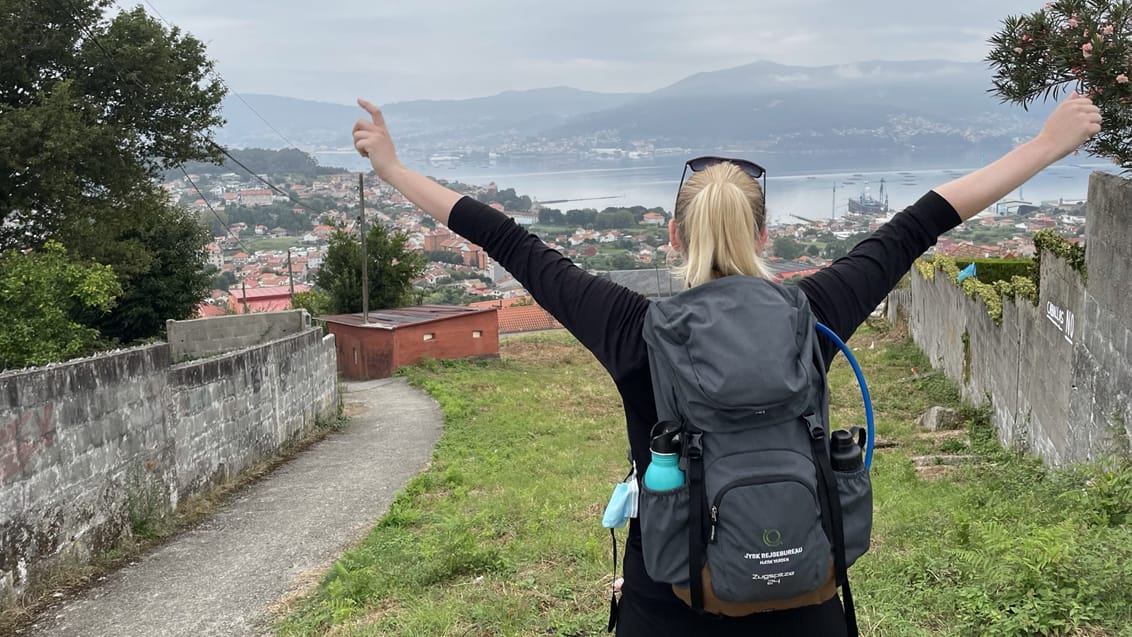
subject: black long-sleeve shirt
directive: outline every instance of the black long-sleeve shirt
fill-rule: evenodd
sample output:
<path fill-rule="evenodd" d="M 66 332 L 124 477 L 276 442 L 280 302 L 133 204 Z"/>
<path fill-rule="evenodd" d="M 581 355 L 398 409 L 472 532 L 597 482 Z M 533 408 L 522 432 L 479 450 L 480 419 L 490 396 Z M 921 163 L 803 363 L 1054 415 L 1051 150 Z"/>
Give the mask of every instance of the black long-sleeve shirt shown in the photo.
<path fill-rule="evenodd" d="M 499 211 L 465 196 L 453 208 L 449 221 L 450 229 L 483 248 L 530 292 L 533 298 L 589 349 L 611 375 L 623 400 L 631 454 L 641 475 L 649 463 L 648 434 L 657 419 L 647 353 L 641 330 L 649 303 L 642 295 L 604 278 L 591 275 Z M 962 222 L 952 206 L 932 190 L 829 266 L 797 282 L 818 319 L 846 341 L 920 256 L 943 234 Z M 631 521 L 624 563 L 625 588 L 639 595 L 680 603 L 667 584 L 654 583 L 645 572 L 640 545 L 640 530 L 636 519 Z M 822 348 L 827 367 L 836 353 L 836 346 L 822 336 Z"/>

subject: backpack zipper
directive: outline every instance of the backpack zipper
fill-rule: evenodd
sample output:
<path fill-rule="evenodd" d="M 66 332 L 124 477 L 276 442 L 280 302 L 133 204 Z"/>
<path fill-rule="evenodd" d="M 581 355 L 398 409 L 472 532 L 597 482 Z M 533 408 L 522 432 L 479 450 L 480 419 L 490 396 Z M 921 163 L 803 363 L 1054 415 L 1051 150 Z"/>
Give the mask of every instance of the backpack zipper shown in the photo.
<path fill-rule="evenodd" d="M 817 501 L 816 492 L 807 484 L 790 476 L 780 475 L 748 478 L 730 483 L 723 487 L 717 494 L 710 509 L 710 524 L 709 543 L 715 544 L 717 540 L 717 527 L 719 519 L 719 508 L 724 495 L 735 488 L 780 482 L 792 482 L 802 485 Z"/>

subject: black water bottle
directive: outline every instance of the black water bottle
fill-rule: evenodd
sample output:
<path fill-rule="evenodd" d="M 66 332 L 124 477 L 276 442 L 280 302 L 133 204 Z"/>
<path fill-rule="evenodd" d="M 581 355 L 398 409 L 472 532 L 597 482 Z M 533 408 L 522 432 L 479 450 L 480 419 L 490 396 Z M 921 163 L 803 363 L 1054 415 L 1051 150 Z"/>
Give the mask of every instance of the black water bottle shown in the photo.
<path fill-rule="evenodd" d="M 830 444 L 831 462 L 832 467 L 835 471 L 850 472 L 857 470 L 863 465 L 862 449 L 852 431 L 842 429 L 833 431 Z"/>

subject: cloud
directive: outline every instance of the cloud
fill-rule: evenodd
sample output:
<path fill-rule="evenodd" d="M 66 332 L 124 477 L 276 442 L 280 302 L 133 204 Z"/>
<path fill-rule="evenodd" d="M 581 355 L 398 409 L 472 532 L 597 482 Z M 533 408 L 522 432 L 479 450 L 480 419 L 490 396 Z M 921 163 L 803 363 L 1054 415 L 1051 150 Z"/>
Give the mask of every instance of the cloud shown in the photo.
<path fill-rule="evenodd" d="M 795 0 L 789 3 L 752 3 L 747 0 L 716 0 L 710 3 L 654 3 L 641 0 L 574 0 L 547 4 L 515 0 L 416 0 L 409 2 L 274 0 L 270 3 L 235 2 L 231 0 L 151 0 L 164 17 L 204 40 L 221 73 L 235 89 L 349 103 L 357 93 L 381 93 L 385 100 L 473 97 L 508 90 L 564 85 L 609 92 L 654 90 L 697 72 L 729 68 L 762 59 L 790 65 L 830 65 L 875 59 L 950 59 L 975 62 L 986 54 L 986 41 L 1005 16 L 1035 10 L 1033 0 L 956 0 L 946 3 L 909 2 L 905 0 Z"/>

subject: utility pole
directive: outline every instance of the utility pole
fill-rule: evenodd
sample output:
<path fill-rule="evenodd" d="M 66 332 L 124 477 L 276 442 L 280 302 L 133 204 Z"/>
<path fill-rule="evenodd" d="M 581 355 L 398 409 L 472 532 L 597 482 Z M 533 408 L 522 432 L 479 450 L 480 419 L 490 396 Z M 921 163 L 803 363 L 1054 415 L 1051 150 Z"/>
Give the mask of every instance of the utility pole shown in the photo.
<path fill-rule="evenodd" d="M 293 297 L 295 292 L 294 290 L 293 273 L 291 259 L 291 249 L 289 246 L 287 249 L 287 264 L 289 284 L 290 299 L 293 306 Z"/>
<path fill-rule="evenodd" d="M 368 323 L 369 297 L 368 270 L 367 237 L 365 218 L 364 183 L 364 174 L 359 173 L 359 197 L 362 273 L 362 304 L 363 324 Z"/>
<path fill-rule="evenodd" d="M 249 313 L 249 309 L 248 300 L 246 294 L 246 281 L 242 279 L 241 282 L 241 286 L 243 306 L 243 313 L 245 314 Z"/>
<path fill-rule="evenodd" d="M 831 220 L 835 220 L 836 206 L 836 190 L 837 192 L 836 182 L 834 182 L 833 187 L 833 191 L 831 211 Z"/>

